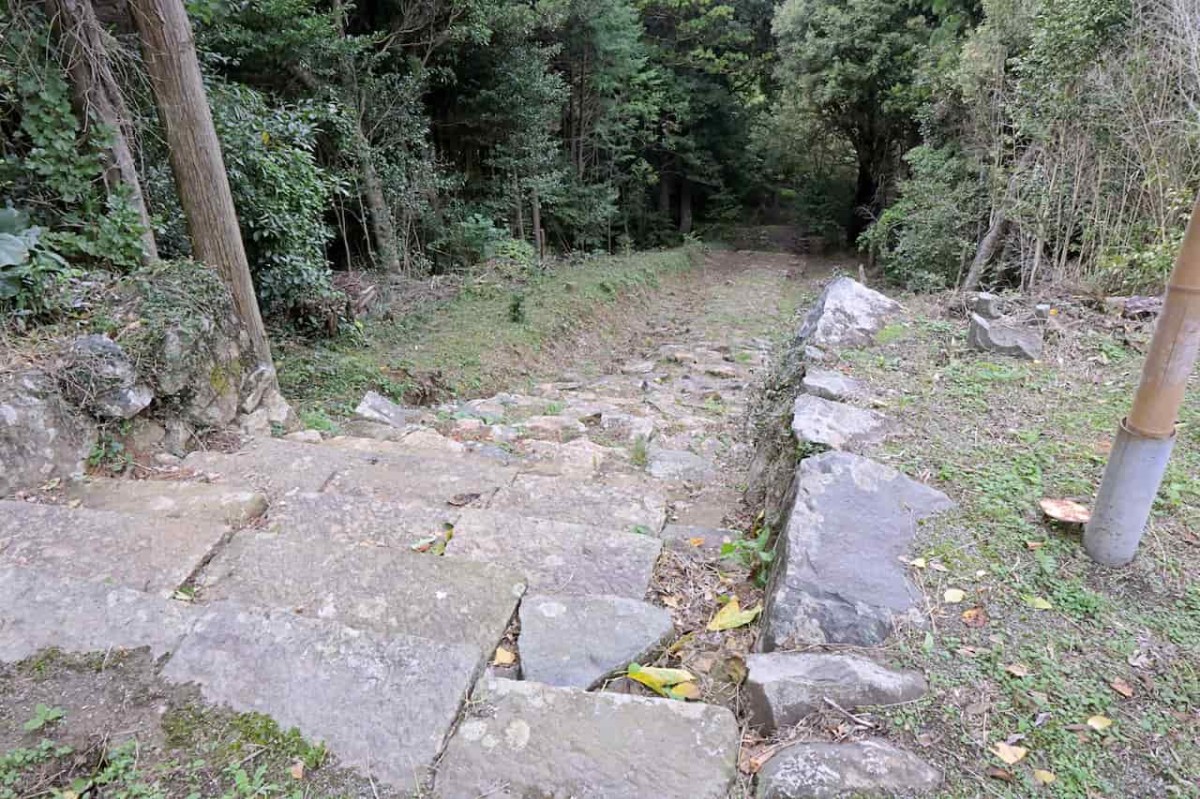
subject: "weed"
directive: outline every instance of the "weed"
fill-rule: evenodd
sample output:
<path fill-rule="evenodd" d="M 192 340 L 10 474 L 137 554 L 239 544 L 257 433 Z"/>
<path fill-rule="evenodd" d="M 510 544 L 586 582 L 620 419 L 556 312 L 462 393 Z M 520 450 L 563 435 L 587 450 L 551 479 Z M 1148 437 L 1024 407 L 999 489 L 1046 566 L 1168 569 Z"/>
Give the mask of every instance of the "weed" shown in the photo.
<path fill-rule="evenodd" d="M 524 294 L 518 293 L 513 293 L 510 299 L 508 307 L 508 317 L 509 321 L 515 324 L 522 324 L 527 321 L 527 317 L 524 304 L 525 300 Z"/>
<path fill-rule="evenodd" d="M 648 448 L 648 444 L 645 436 L 639 435 L 634 440 L 630 448 L 630 459 L 632 464 L 639 468 L 645 468 L 648 464 L 649 459 Z"/>
<path fill-rule="evenodd" d="M 769 578 L 769 571 L 775 557 L 771 528 L 764 520 L 764 514 L 760 513 L 752 530 L 744 536 L 731 542 L 723 543 L 720 552 L 721 557 L 736 562 L 750 570 L 752 580 L 760 587 L 765 587 Z"/>
<path fill-rule="evenodd" d="M 40 703 L 36 706 L 34 715 L 21 726 L 26 733 L 30 733 L 42 730 L 48 726 L 64 718 L 65 713 L 61 708 L 51 707 Z"/>

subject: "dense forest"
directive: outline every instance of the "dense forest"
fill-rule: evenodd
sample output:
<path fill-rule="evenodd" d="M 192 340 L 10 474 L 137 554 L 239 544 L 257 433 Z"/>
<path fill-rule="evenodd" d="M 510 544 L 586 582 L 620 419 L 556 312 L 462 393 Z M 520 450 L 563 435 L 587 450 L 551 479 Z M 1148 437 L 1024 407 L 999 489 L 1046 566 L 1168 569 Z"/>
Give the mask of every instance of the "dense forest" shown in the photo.
<path fill-rule="evenodd" d="M 269 325 L 330 332 L 350 313 L 343 289 L 353 276 L 419 276 L 461 270 L 491 258 L 532 269 L 548 255 L 664 246 L 741 222 L 790 225 L 798 237 L 856 249 L 898 283 L 919 291 L 985 283 L 1026 288 L 1042 280 L 1067 280 L 1110 290 L 1155 289 L 1167 271 L 1200 179 L 1200 4 L 1192 0 L 694 0 L 191 0 L 186 6 L 258 299 Z M 70 315 L 97 284 L 160 259 L 186 266 L 197 251 L 189 237 L 134 15 L 142 3 L 119 0 L 4 0 L 0 38 L 0 297 L 10 322 L 22 326 Z"/>

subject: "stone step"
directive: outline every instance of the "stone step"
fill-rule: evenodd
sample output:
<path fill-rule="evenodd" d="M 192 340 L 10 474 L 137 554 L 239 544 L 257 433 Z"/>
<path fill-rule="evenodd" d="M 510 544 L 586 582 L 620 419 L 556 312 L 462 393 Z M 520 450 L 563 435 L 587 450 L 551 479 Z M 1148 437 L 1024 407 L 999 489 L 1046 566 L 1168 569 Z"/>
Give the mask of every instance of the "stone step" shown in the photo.
<path fill-rule="evenodd" d="M 0 662 L 17 662 L 50 648 L 78 654 L 149 647 L 153 656 L 158 657 L 174 649 L 187 631 L 191 608 L 184 604 L 122 586 L 64 577 L 43 570 L 26 567 L 0 566 Z"/>
<path fill-rule="evenodd" d="M 184 519 L 166 519 L 137 514 L 0 500 L 0 564 L 39 569 L 80 580 L 101 580 L 163 596 L 169 596 L 189 578 L 227 534 L 228 528 L 224 524 Z"/>
<path fill-rule="evenodd" d="M 249 487 L 228 483 L 213 484 L 195 481 L 117 479 L 92 477 L 70 483 L 67 490 L 69 497 L 84 508 L 151 515 L 162 518 L 190 518 L 223 522 L 240 526 L 259 517 L 267 510 L 268 502 L 266 495 Z"/>
<path fill-rule="evenodd" d="M 330 536 L 319 522 L 305 526 L 280 524 L 279 531 L 241 531 L 207 566 L 198 582 L 203 602 L 229 600 L 251 607 L 288 609 L 301 615 L 335 620 L 352 627 L 387 635 L 400 634 L 471 646 L 480 659 L 491 654 L 512 618 L 525 586 L 521 576 L 502 566 L 450 558 L 367 541 L 355 543 Z"/>
<path fill-rule="evenodd" d="M 265 525 L 266 530 L 295 538 L 318 541 L 339 541 L 357 544 L 368 543 L 405 550 L 431 536 L 443 534 L 447 525 L 454 525 L 464 510 L 446 504 L 436 505 L 416 500 L 406 502 L 397 500 L 385 501 L 368 497 L 337 493 L 301 493 L 282 498 L 273 504 Z"/>
<path fill-rule="evenodd" d="M 722 707 L 612 693 L 594 693 L 485 676 L 478 684 L 466 712 L 438 765 L 434 794 L 442 799 L 478 799 L 482 797 L 572 797 L 579 799 L 724 799 L 736 774 L 736 761 L 740 737 L 734 714 Z"/>
<path fill-rule="evenodd" d="M 256 612 L 224 603 L 197 609 L 197 620 L 163 670 L 164 677 L 173 682 L 198 684 L 206 701 L 231 706 L 235 711 L 264 713 L 285 729 L 296 726 L 307 739 L 325 742 L 343 765 L 371 773 L 405 793 L 419 792 L 451 729 L 480 665 L 473 647 L 436 642 L 390 632 L 382 635 L 349 627 L 330 620 L 306 618 L 282 611 Z"/>
<path fill-rule="evenodd" d="M 649 480 L 623 475 L 611 475 L 601 480 L 579 481 L 563 477 L 521 473 L 510 484 L 498 490 L 488 505 L 489 509 L 517 512 L 532 517 L 562 520 L 622 531 L 655 534 L 663 527 L 666 517 L 667 502 L 660 486 Z"/>
<path fill-rule="evenodd" d="M 382 454 L 375 450 L 357 450 L 276 439 L 254 439 L 237 453 L 193 452 L 184 461 L 185 467 L 202 472 L 215 472 L 247 482 L 265 490 L 273 497 L 327 490 L 386 498 L 419 499 L 440 503 L 468 495 L 490 496 L 495 490 L 511 481 L 514 472 L 500 464 L 478 458 L 468 461 L 413 454 Z"/>
<path fill-rule="evenodd" d="M 525 576 L 530 592 L 571 595 L 613 595 L 641 600 L 646 594 L 662 544 L 653 537 L 604 527 L 528 517 L 509 511 L 464 509 L 455 522 L 454 534 L 446 549 L 447 557 L 502 564 Z"/>

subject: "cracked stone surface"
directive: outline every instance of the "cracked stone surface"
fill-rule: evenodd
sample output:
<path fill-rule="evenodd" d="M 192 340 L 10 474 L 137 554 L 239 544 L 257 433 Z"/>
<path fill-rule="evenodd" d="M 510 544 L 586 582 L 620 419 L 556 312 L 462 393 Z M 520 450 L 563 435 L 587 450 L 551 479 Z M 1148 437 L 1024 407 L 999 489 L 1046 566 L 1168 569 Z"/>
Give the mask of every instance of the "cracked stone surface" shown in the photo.
<path fill-rule="evenodd" d="M 895 617 L 914 615 L 919 594 L 909 582 L 902 556 L 907 555 L 918 521 L 952 507 L 953 503 L 942 493 L 877 462 L 850 453 L 830 452 L 803 460 L 797 468 L 789 517 L 777 548 L 775 568 L 768 589 L 759 646 L 764 652 L 793 645 L 834 643 L 872 646 L 880 643 L 891 633 Z"/>
<path fill-rule="evenodd" d="M 877 412 L 807 394 L 802 394 L 794 401 L 791 428 L 798 441 L 821 445 L 834 449 L 856 448 L 881 441 L 886 436 L 887 420 Z"/>
<path fill-rule="evenodd" d="M 880 740 L 868 740 L 852 743 L 797 743 L 782 749 L 767 762 L 758 775 L 757 799 L 850 799 L 854 797 L 925 794 L 934 790 L 941 784 L 942 773 L 914 755 Z"/>
<path fill-rule="evenodd" d="M 801 383 L 801 388 L 806 393 L 827 400 L 838 402 L 862 402 L 869 399 L 869 392 L 861 382 L 840 372 L 829 370 L 807 369 Z"/>
<path fill-rule="evenodd" d="M 673 633 L 673 623 L 669 611 L 628 597 L 604 596 L 529 596 L 522 602 L 520 610 L 521 632 L 519 640 L 523 675 L 525 679 L 550 685 L 588 689 L 594 686 L 606 676 L 638 660 L 664 642 Z"/>

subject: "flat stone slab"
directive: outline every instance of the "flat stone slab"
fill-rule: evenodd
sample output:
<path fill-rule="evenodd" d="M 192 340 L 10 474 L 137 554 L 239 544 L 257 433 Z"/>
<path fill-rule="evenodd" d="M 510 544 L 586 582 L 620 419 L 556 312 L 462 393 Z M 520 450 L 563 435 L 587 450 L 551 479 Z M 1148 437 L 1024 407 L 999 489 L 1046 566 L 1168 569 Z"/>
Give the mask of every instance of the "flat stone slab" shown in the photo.
<path fill-rule="evenodd" d="M 838 402 L 862 402 L 869 399 L 869 392 L 861 382 L 840 372 L 829 370 L 807 369 L 801 383 L 801 388 L 806 393 L 827 400 Z"/>
<path fill-rule="evenodd" d="M 405 407 L 397 404 L 373 391 L 368 391 L 355 409 L 355 416 L 365 421 L 388 425 L 392 427 L 403 428 L 407 425 L 415 422 L 426 414 L 422 409 Z"/>
<path fill-rule="evenodd" d="M 552 797 L 563 799 L 724 799 L 735 776 L 740 737 L 736 721 L 728 708 L 612 693 L 588 693 L 577 690 L 485 677 L 477 687 L 466 715 L 452 738 L 438 769 L 434 794 L 443 799 Z"/>
<path fill-rule="evenodd" d="M 746 659 L 748 670 L 746 685 L 750 722 L 768 734 L 779 728 L 795 725 L 814 712 L 831 708 L 827 699 L 849 712 L 859 707 L 894 704 L 919 699 L 927 692 L 927 682 L 920 672 L 891 670 L 865 658 L 847 654 L 777 653 L 751 654 Z"/>
<path fill-rule="evenodd" d="M 241 450 L 231 453 L 198 450 L 187 454 L 183 466 L 197 472 L 221 475 L 227 479 L 246 482 L 273 495 L 290 491 L 313 492 L 321 490 L 332 477 L 337 467 L 336 460 L 328 456 L 329 450 L 319 445 L 265 438 L 259 438 L 247 443 Z"/>
<path fill-rule="evenodd" d="M 673 633 L 673 622 L 669 611 L 641 601 L 616 596 L 531 596 L 525 598 L 520 609 L 521 630 L 519 640 L 522 670 L 525 679 L 549 685 L 587 689 L 596 685 L 613 672 L 625 669 L 631 661 L 637 661 L 667 640 Z"/>
<path fill-rule="evenodd" d="M 447 557 L 502 564 L 524 578 L 531 592 L 546 594 L 579 595 L 612 595 L 641 599 L 645 596 L 662 544 L 651 536 L 580 524 L 521 516 L 514 512 L 464 509 L 455 523 L 454 535 L 446 549 Z"/>
<path fill-rule="evenodd" d="M 874 411 L 808 394 L 802 394 L 794 401 L 791 428 L 798 441 L 825 446 L 834 449 L 852 448 L 879 442 L 885 437 L 887 426 L 886 418 Z"/>
<path fill-rule="evenodd" d="M 647 473 L 659 480 L 702 482 L 712 477 L 715 472 L 715 467 L 710 461 L 690 451 L 663 449 L 656 447 L 651 447 L 648 454 Z"/>
<path fill-rule="evenodd" d="M 384 501 L 366 497 L 334 493 L 306 493 L 284 497 L 272 505 L 265 529 L 290 537 L 306 540 L 335 540 L 358 544 L 371 544 L 402 549 L 406 549 L 430 536 L 443 534 L 446 524 L 454 525 L 461 511 L 451 506 L 432 504 L 420 501 Z"/>
<path fill-rule="evenodd" d="M 105 511 L 0 500 L 0 564 L 34 568 L 73 579 L 105 581 L 162 596 L 170 596 L 193 572 L 225 536 L 228 530 L 224 525 L 185 519 L 163 519 Z"/>
<path fill-rule="evenodd" d="M 241 525 L 259 517 L 266 511 L 268 504 L 266 495 L 249 487 L 223 483 L 209 483 L 167 480 L 144 480 L 89 478 L 69 484 L 68 495 L 86 508 L 129 513 L 146 514 L 162 518 L 190 518 Z"/>
<path fill-rule="evenodd" d="M 834 643 L 874 646 L 879 644 L 892 632 L 895 616 L 908 615 L 919 621 L 917 590 L 910 584 L 901 557 L 907 555 L 918 521 L 954 505 L 945 495 L 886 466 L 857 455 L 840 452 L 829 452 L 801 460 L 794 478 L 789 519 L 777 545 L 775 565 L 768 591 L 759 646 L 764 652 L 796 645 Z"/>
<path fill-rule="evenodd" d="M 914 755 L 880 740 L 866 740 L 852 743 L 797 743 L 782 749 L 766 763 L 758 775 L 757 799 L 835 799 L 898 794 L 908 796 L 933 791 L 941 784 L 942 773 Z"/>
<path fill-rule="evenodd" d="M 624 480 L 615 475 L 604 480 L 580 481 L 552 476 L 521 474 L 509 485 L 499 490 L 487 507 L 494 509 L 512 511 L 533 517 L 568 521 L 627 532 L 642 528 L 652 534 L 661 529 L 666 517 L 666 499 L 656 487 L 652 487 L 644 480 Z"/>
<path fill-rule="evenodd" d="M 497 565 L 448 558 L 369 542 L 351 543 L 335 539 L 306 538 L 287 529 L 281 533 L 247 531 L 235 537 L 206 568 L 201 579 L 201 598 L 206 601 L 230 600 L 251 607 L 287 609 L 308 616 L 335 620 L 352 627 L 384 634 L 410 635 L 457 644 L 469 644 L 481 658 L 491 653 L 503 634 L 525 588 L 521 577 Z"/>
<path fill-rule="evenodd" d="M 478 663 L 474 649 L 395 634 L 381 636 L 323 620 L 303 618 L 287 612 L 256 613 L 233 605 L 207 607 L 163 670 L 164 677 L 174 682 L 198 684 L 205 699 L 241 711 L 270 715 L 284 730 L 296 726 L 307 739 L 324 742 L 343 764 L 372 774 L 406 792 L 419 790 L 447 736 L 471 684 Z"/>
<path fill-rule="evenodd" d="M 51 647 L 74 653 L 103 652 L 113 649 L 133 649 L 148 647 L 155 658 L 175 649 L 190 625 L 190 608 L 180 603 L 125 587 L 60 577 L 49 573 L 22 567 L 0 567 L 0 662 L 21 661 Z"/>
<path fill-rule="evenodd" d="M 995 353 L 1019 359 L 1036 360 L 1041 357 L 1044 345 L 1042 329 L 1005 324 L 999 321 L 986 319 L 977 313 L 971 313 L 967 344 L 972 349 Z"/>
<path fill-rule="evenodd" d="M 884 327 L 888 320 L 901 310 L 900 304 L 848 277 L 840 277 L 828 284 L 804 320 L 795 338 L 799 344 L 827 348 L 851 346 L 864 346 L 872 343 L 875 334 Z"/>

